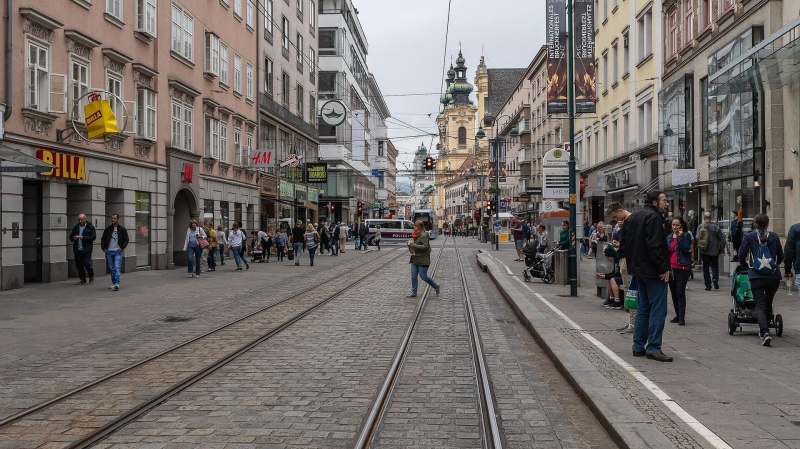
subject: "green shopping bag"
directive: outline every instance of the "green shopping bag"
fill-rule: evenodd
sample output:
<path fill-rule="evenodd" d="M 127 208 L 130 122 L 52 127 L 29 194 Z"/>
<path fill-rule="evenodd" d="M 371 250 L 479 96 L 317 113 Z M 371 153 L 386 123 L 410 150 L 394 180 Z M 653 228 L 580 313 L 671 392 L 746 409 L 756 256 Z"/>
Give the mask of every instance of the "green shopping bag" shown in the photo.
<path fill-rule="evenodd" d="M 638 294 L 638 283 L 635 277 L 632 277 L 630 286 L 625 295 L 624 302 L 624 307 L 629 310 L 634 310 L 637 308 Z"/>

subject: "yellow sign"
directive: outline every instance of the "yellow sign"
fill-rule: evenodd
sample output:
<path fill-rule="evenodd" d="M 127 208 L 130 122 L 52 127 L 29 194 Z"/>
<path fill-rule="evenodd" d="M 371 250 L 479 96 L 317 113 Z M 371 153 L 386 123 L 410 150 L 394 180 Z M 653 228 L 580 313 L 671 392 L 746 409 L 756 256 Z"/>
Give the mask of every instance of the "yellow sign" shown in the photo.
<path fill-rule="evenodd" d="M 553 154 L 555 158 L 560 159 L 562 156 L 562 151 L 558 149 L 556 149 Z"/>
<path fill-rule="evenodd" d="M 569 196 L 569 200 L 570 204 L 577 204 L 577 195 L 575 194 L 570 194 Z"/>
<path fill-rule="evenodd" d="M 42 176 L 51 176 L 71 179 L 76 180 L 86 180 L 85 160 L 83 157 L 75 156 L 43 149 L 39 149 L 36 153 L 37 159 L 55 166 L 51 171 L 39 173 Z"/>
<path fill-rule="evenodd" d="M 98 137 L 106 133 L 119 133 L 117 120 L 111 108 L 108 100 L 101 100 L 98 93 L 89 94 L 90 102 L 84 107 L 85 117 L 85 126 L 87 133 L 87 138 L 92 139 Z"/>

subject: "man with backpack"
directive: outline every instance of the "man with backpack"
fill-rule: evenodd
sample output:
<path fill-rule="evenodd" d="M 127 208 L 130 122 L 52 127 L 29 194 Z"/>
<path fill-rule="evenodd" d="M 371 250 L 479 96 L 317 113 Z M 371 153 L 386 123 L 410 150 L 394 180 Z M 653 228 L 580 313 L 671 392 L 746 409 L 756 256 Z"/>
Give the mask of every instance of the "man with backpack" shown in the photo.
<path fill-rule="evenodd" d="M 710 212 L 704 212 L 703 217 L 703 223 L 697 229 L 695 234 L 697 246 L 702 263 L 705 288 L 706 291 L 710 291 L 713 283 L 715 289 L 719 290 L 719 256 L 725 252 L 730 256 L 730 250 L 728 246 L 724 235 L 720 227 L 712 221 Z"/>
<path fill-rule="evenodd" d="M 767 231 L 769 223 L 769 217 L 765 214 L 759 214 L 754 217 L 753 224 L 753 231 L 744 236 L 738 255 L 740 266 L 747 269 L 756 310 L 756 314 L 759 326 L 759 336 L 762 340 L 762 346 L 770 346 L 771 338 L 769 331 L 769 323 L 773 321 L 772 314 L 773 310 L 772 306 L 775 295 L 780 286 L 781 274 L 778 267 L 784 260 L 784 254 L 778 234 Z"/>

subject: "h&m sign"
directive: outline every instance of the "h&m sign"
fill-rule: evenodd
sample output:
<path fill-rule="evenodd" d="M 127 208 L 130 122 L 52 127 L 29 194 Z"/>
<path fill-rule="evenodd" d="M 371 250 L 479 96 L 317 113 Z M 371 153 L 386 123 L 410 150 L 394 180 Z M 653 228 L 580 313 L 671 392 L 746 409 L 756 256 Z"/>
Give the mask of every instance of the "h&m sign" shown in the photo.
<path fill-rule="evenodd" d="M 52 170 L 40 173 L 41 176 L 50 176 L 78 180 L 86 180 L 85 158 L 79 156 L 75 156 L 49 150 L 39 149 L 36 153 L 37 159 L 55 166 Z"/>

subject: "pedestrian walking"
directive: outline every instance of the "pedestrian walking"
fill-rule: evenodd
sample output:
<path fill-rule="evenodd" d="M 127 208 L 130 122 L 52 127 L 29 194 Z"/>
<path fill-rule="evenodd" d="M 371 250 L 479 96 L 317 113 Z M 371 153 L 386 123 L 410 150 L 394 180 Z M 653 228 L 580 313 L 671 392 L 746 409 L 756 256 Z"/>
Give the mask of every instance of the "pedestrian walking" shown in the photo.
<path fill-rule="evenodd" d="M 755 215 L 753 222 L 753 230 L 744 236 L 741 246 L 738 252 L 740 266 L 748 268 L 748 275 L 755 304 L 758 323 L 760 328 L 759 333 L 763 346 L 771 346 L 771 337 L 768 326 L 773 319 L 773 302 L 775 294 L 780 286 L 781 276 L 778 266 L 784 261 L 784 253 L 777 234 L 768 231 L 769 217 L 764 213 Z"/>
<path fill-rule="evenodd" d="M 799 292 L 800 290 L 800 222 L 790 227 L 784 249 L 784 268 L 785 272 L 784 276 L 787 282 L 787 288 L 791 288 L 792 274 L 792 270 L 794 270 L 794 282 Z"/>
<path fill-rule="evenodd" d="M 304 235 L 306 243 L 306 247 L 308 251 L 310 262 L 310 266 L 314 266 L 314 261 L 317 250 L 321 243 L 321 236 L 312 224 L 308 223 L 306 227 L 306 231 Z"/>
<path fill-rule="evenodd" d="M 703 275 L 706 291 L 711 291 L 712 282 L 715 289 L 719 289 L 719 257 L 726 249 L 729 256 L 731 255 L 723 233 L 720 227 L 712 221 L 712 216 L 710 212 L 704 212 L 703 217 L 703 222 L 697 229 L 695 235 L 697 240 L 696 243 L 700 253 L 702 264 Z"/>
<path fill-rule="evenodd" d="M 236 265 L 237 266 L 236 271 L 241 271 L 243 259 L 242 254 L 242 247 L 246 238 L 245 234 L 239 228 L 238 223 L 234 222 L 228 236 L 228 243 L 233 254 Z"/>
<path fill-rule="evenodd" d="M 689 226 L 682 217 L 677 217 L 672 220 L 671 225 L 672 231 L 667 237 L 667 245 L 669 249 L 671 269 L 669 283 L 669 287 L 675 313 L 675 317 L 670 322 L 685 326 L 686 298 L 686 286 L 690 276 L 692 255 L 691 257 L 691 234 L 685 231 Z"/>
<path fill-rule="evenodd" d="M 521 218 L 520 220 L 518 217 L 514 222 L 511 229 L 513 234 L 514 241 L 517 254 L 517 259 L 514 261 L 523 261 L 522 250 L 525 243 L 524 236 L 524 230 Z"/>
<path fill-rule="evenodd" d="M 264 231 L 260 230 L 257 233 L 257 237 L 258 243 L 262 252 L 261 260 L 259 261 L 269 263 L 269 253 L 271 249 L 271 245 L 272 243 L 268 233 Z"/>
<path fill-rule="evenodd" d="M 121 275 L 121 267 L 123 259 L 123 253 L 129 242 L 127 230 L 123 226 L 119 225 L 119 215 L 115 213 L 111 215 L 111 224 L 105 229 L 101 238 L 101 249 L 105 252 L 106 260 L 111 274 L 112 284 L 109 289 L 117 291 L 120 289 Z"/>
<path fill-rule="evenodd" d="M 381 235 L 381 229 L 380 225 L 376 225 L 376 232 L 374 242 L 377 247 L 377 250 L 380 251 Z"/>
<path fill-rule="evenodd" d="M 215 271 L 216 267 L 216 255 L 218 248 L 217 234 L 215 230 L 213 225 L 213 221 L 209 220 L 207 223 L 208 236 L 207 234 L 209 244 L 208 253 L 207 263 L 209 271 Z"/>
<path fill-rule="evenodd" d="M 227 236 L 221 224 L 217 226 L 217 230 L 216 234 L 217 236 L 218 250 L 220 265 L 225 265 L 224 258 L 224 254 L 228 246 Z"/>
<path fill-rule="evenodd" d="M 297 220 L 295 226 L 292 230 L 290 238 L 290 243 L 293 249 L 295 260 L 295 265 L 298 266 L 300 265 L 300 256 L 306 245 L 305 236 L 305 229 L 301 220 Z"/>
<path fill-rule="evenodd" d="M 330 241 L 331 247 L 331 256 L 338 256 L 339 250 L 340 250 L 339 243 L 340 238 L 342 233 L 341 228 L 339 223 L 333 223 L 332 226 L 331 233 L 330 231 L 331 237 Z"/>
<path fill-rule="evenodd" d="M 273 239 L 273 241 L 276 247 L 277 255 L 279 262 L 284 260 L 285 252 L 288 241 L 285 232 L 285 228 L 281 227 Z"/>
<path fill-rule="evenodd" d="M 672 358 L 662 352 L 662 339 L 667 310 L 666 295 L 670 272 L 669 259 L 669 251 L 663 225 L 663 216 L 669 204 L 665 194 L 659 191 L 648 192 L 643 208 L 629 216 L 625 231 L 621 234 L 620 249 L 625 256 L 629 275 L 637 277 L 638 287 L 638 300 L 633 337 L 632 353 L 637 357 L 644 356 L 661 362 L 671 362 Z"/>
<path fill-rule="evenodd" d="M 242 234 L 242 244 L 239 251 L 240 253 L 240 258 L 242 262 L 245 265 L 246 269 L 249 269 L 249 264 L 247 261 L 247 234 L 243 227 L 241 222 L 238 222 L 238 226 Z"/>
<path fill-rule="evenodd" d="M 530 241 L 531 235 L 531 228 L 528 222 L 523 221 L 523 239 L 526 243 Z"/>
<path fill-rule="evenodd" d="M 345 253 L 346 242 L 348 237 L 349 230 L 347 226 L 344 222 L 340 222 L 339 225 L 339 253 Z"/>
<path fill-rule="evenodd" d="M 587 256 L 589 253 L 589 237 L 591 234 L 590 230 L 591 228 L 589 224 L 588 220 L 585 220 L 583 224 L 583 237 L 581 240 L 581 251 L 582 255 Z"/>
<path fill-rule="evenodd" d="M 84 214 L 78 214 L 78 223 L 73 227 L 69 238 L 73 243 L 73 249 L 74 259 L 80 281 L 76 284 L 82 285 L 87 283 L 87 273 L 88 275 L 88 283 L 94 283 L 94 272 L 91 259 L 92 257 L 93 243 L 96 239 L 96 228 L 89 222 Z"/>
<path fill-rule="evenodd" d="M 191 220 L 186 233 L 183 251 L 187 252 L 189 278 L 199 278 L 201 275 L 202 243 L 207 237 L 203 228 L 198 226 L 196 220 Z"/>
<path fill-rule="evenodd" d="M 363 220 L 359 226 L 358 232 L 358 236 L 360 241 L 360 247 L 362 250 L 362 252 L 366 252 L 368 245 L 369 230 L 368 225 Z"/>
<path fill-rule="evenodd" d="M 429 236 L 424 228 L 424 224 L 421 220 L 417 220 L 414 224 L 414 230 L 411 238 L 407 243 L 408 247 L 412 254 L 410 259 L 411 269 L 411 283 L 412 290 L 409 298 L 417 296 L 418 282 L 418 276 L 432 287 L 438 296 L 440 292 L 440 285 L 428 276 L 427 273 L 430 263 L 430 258 L 431 248 L 429 242 Z"/>
<path fill-rule="evenodd" d="M 328 230 L 327 224 L 321 221 L 319 227 L 317 228 L 317 232 L 320 238 L 319 248 L 320 252 L 320 255 L 324 255 L 326 250 L 331 252 L 330 245 L 330 234 Z"/>
<path fill-rule="evenodd" d="M 198 224 L 204 232 L 205 236 L 205 245 L 201 247 L 201 260 L 200 269 L 201 273 L 209 271 L 208 258 L 210 251 L 210 244 L 209 240 L 210 230 L 206 222 L 200 222 L 198 219 Z M 202 223 L 202 225 L 199 224 Z"/>

